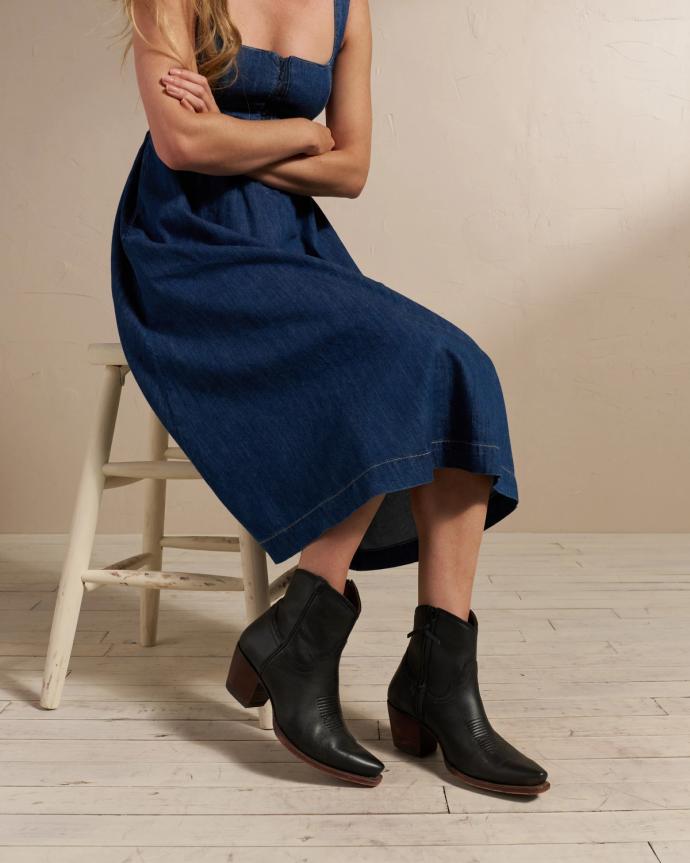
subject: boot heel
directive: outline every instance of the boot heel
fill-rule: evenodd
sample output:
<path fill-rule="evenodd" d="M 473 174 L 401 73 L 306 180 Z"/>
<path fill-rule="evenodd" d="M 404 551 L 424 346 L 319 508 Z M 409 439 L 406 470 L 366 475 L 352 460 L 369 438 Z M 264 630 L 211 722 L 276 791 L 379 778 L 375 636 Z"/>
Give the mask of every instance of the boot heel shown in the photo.
<path fill-rule="evenodd" d="M 402 751 L 415 756 L 422 757 L 429 755 L 434 752 L 437 746 L 437 740 L 417 719 L 397 709 L 388 700 L 387 704 L 393 742 L 396 747 Z"/>
<path fill-rule="evenodd" d="M 226 682 L 226 689 L 243 707 L 256 707 L 264 705 L 268 699 L 268 694 L 262 684 L 255 670 L 246 658 L 237 643 L 233 654 Z"/>

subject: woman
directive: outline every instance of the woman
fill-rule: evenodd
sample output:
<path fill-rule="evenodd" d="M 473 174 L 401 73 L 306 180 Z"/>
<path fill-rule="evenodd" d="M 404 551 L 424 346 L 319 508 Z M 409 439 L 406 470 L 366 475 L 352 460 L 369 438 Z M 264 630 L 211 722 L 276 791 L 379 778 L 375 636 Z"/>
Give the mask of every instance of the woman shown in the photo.
<path fill-rule="evenodd" d="M 117 324 L 128 363 L 148 402 L 215 493 L 277 563 L 300 552 L 286 594 L 241 633 L 228 676 L 227 688 L 246 706 L 272 702 L 275 734 L 293 753 L 322 770 L 360 785 L 378 784 L 384 764 L 356 741 L 343 721 L 338 690 L 339 657 L 360 611 L 359 596 L 347 570 L 371 570 L 419 561 L 419 601 L 408 646 L 387 691 L 394 744 L 420 757 L 440 744 L 447 767 L 470 785 L 520 794 L 537 794 L 549 787 L 544 770 L 494 732 L 481 705 L 476 668 L 477 620 L 469 605 L 482 531 L 511 513 L 518 501 L 503 395 L 493 362 L 469 335 L 441 316 L 361 272 L 312 195 L 357 198 L 368 176 L 371 132 L 370 68 L 371 32 L 367 0 L 233 0 L 230 10 L 226 0 L 123 0 L 130 18 L 137 78 L 149 126 L 123 190 L 113 229 L 112 282 Z M 314 120 L 325 107 L 327 126 Z"/>

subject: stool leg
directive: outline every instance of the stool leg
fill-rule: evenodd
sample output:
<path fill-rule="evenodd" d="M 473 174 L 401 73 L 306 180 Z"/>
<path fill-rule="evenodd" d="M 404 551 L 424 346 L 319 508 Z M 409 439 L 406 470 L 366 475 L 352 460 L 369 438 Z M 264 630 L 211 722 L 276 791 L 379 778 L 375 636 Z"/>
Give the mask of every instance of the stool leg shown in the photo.
<path fill-rule="evenodd" d="M 162 568 L 163 550 L 161 546 L 161 539 L 164 534 L 166 490 L 166 480 L 147 479 L 142 542 L 142 551 L 152 555 L 146 568 L 159 572 Z M 158 588 L 141 588 L 140 593 L 140 646 L 152 646 L 156 643 L 160 593 Z M 150 410 L 150 422 L 149 457 L 153 460 L 162 460 L 168 444 L 168 432 L 152 409 Z"/>
<path fill-rule="evenodd" d="M 59 582 L 44 670 L 40 705 L 50 710 L 58 707 L 71 655 L 84 590 L 82 575 L 89 568 L 105 480 L 103 465 L 109 460 L 123 380 L 120 366 L 105 366 L 94 422 L 86 448 L 71 525 L 68 547 Z"/>
<path fill-rule="evenodd" d="M 246 616 L 247 625 L 265 611 L 270 605 L 268 591 L 269 587 L 266 554 L 263 549 L 246 529 L 239 525 L 240 554 L 243 580 Z M 259 727 L 268 730 L 273 728 L 272 708 L 270 698 L 264 705 L 258 708 Z"/>

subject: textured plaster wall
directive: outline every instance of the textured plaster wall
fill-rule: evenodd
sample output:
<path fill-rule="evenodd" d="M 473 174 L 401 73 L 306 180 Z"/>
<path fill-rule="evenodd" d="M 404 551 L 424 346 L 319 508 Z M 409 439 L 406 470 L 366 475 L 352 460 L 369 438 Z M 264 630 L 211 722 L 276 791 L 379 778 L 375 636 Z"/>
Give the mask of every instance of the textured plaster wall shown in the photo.
<path fill-rule="evenodd" d="M 690 347 L 690 6 L 686 0 L 475 0 L 370 0 L 374 33 L 373 89 L 375 118 L 372 167 L 366 190 L 358 200 L 318 199 L 364 271 L 453 320 L 488 350 L 500 372 L 510 419 L 521 505 L 497 530 L 610 531 L 683 531 L 690 515 Z M 0 383 L 2 388 L 0 532 L 65 532 L 68 528 L 82 454 L 99 380 L 99 371 L 85 363 L 86 343 L 117 339 L 109 285 L 110 232 L 117 199 L 146 127 L 130 60 L 120 74 L 120 47 L 110 43 L 122 20 L 113 2 L 24 3 L 4 0 L 2 36 L 2 160 Z M 176 483 L 169 494 L 169 531 L 226 531 L 233 520 L 201 483 Z M 130 375 L 112 457 L 144 457 L 143 404 Z M 107 492 L 99 529 L 107 533 L 138 530 L 139 486 Z"/>

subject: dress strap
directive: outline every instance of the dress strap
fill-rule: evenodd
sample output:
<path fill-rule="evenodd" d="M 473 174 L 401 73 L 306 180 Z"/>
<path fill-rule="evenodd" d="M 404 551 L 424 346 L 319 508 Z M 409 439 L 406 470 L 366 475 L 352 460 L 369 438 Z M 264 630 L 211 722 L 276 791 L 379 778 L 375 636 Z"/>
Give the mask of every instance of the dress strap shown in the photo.
<path fill-rule="evenodd" d="M 344 35 L 349 9 L 349 0 L 334 0 L 334 13 L 335 27 L 333 51 L 331 60 L 333 63 L 341 47 Z"/>

